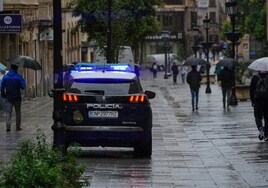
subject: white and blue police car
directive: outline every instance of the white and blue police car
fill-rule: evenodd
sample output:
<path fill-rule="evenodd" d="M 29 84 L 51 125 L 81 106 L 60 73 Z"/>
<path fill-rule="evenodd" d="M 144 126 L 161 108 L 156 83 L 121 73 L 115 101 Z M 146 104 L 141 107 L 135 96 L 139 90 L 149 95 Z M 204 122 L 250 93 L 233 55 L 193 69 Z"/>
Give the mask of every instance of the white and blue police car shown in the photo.
<path fill-rule="evenodd" d="M 155 98 L 155 93 L 151 91 L 144 91 L 138 78 L 129 65 L 119 64 L 100 64 L 78 63 L 71 73 L 69 78 L 66 82 L 65 87 L 66 90 L 63 95 L 63 121 L 66 126 L 66 148 L 73 143 L 77 143 L 82 146 L 89 147 L 96 147 L 100 146 L 107 147 L 133 147 L 135 156 L 144 157 L 151 157 L 152 151 L 152 112 L 149 100 Z"/>

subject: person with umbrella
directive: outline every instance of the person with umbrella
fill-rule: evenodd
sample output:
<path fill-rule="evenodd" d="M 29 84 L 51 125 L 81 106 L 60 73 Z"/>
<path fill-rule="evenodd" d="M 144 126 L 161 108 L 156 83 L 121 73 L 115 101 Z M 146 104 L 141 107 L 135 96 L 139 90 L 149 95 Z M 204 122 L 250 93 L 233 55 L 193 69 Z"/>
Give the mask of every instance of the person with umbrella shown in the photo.
<path fill-rule="evenodd" d="M 259 132 L 259 139 L 261 140 L 265 139 L 266 142 L 268 139 L 268 86 L 268 57 L 264 57 L 255 60 L 247 67 L 252 70 L 257 71 L 257 74 L 254 74 L 251 79 L 250 86 L 250 97 L 254 111 L 254 116 L 256 125 Z M 263 119 L 264 121 L 264 127 L 263 124 Z"/>
<path fill-rule="evenodd" d="M 251 79 L 250 86 L 250 97 L 254 111 L 254 116 L 256 125 L 259 132 L 259 139 L 262 140 L 265 138 L 267 141 L 268 131 L 268 81 L 268 72 L 266 71 L 258 71 L 258 73 L 253 75 Z M 263 123 L 262 121 L 264 118 L 264 126 L 263 128 Z"/>
<path fill-rule="evenodd" d="M 230 101 L 232 90 L 233 84 L 234 86 L 235 78 L 233 72 L 234 71 L 227 67 L 224 67 L 222 71 L 218 74 L 218 81 L 220 81 L 221 82 L 222 94 L 223 109 L 225 110 L 227 106 L 227 109 L 228 111 L 231 110 L 229 104 L 230 106 Z M 227 99 L 227 105 L 226 104 L 226 97 Z"/>
<path fill-rule="evenodd" d="M 191 93 L 192 105 L 192 111 L 198 110 L 199 94 L 200 83 L 202 79 L 201 73 L 197 71 L 197 67 L 196 65 L 192 65 L 191 68 L 192 68 L 190 72 L 187 74 L 186 81 L 189 84 Z"/>
<path fill-rule="evenodd" d="M 7 100 L 7 104 L 6 125 L 6 131 L 8 132 L 10 131 L 11 123 L 12 111 L 13 107 L 15 107 L 16 115 L 16 130 L 18 131 L 22 130 L 21 127 L 21 100 L 22 102 L 21 94 L 21 90 L 25 90 L 26 85 L 25 81 L 23 77 L 17 73 L 18 68 L 18 64 L 11 64 L 10 68 L 12 68 L 10 70 L 3 78 L 1 86 L 1 96 Z"/>

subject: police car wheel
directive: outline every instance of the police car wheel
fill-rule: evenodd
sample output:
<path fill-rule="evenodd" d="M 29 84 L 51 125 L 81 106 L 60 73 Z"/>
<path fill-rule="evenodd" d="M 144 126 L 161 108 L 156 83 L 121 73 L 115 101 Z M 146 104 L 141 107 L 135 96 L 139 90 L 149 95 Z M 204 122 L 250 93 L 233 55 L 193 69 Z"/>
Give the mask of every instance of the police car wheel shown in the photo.
<path fill-rule="evenodd" d="M 152 153 L 152 135 L 151 128 L 149 132 L 149 130 L 145 133 L 147 138 L 145 142 L 137 143 L 134 147 L 134 154 L 136 157 L 149 158 L 151 157 Z"/>

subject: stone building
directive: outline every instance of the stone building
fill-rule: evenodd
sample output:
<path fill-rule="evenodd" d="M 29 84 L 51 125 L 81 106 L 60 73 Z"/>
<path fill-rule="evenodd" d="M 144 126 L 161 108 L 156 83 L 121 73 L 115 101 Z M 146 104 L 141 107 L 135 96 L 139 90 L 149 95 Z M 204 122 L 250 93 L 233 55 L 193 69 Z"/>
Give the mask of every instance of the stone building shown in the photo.
<path fill-rule="evenodd" d="M 221 4 L 216 0 L 181 0 L 177 1 L 171 0 L 165 0 L 165 6 L 156 8 L 157 16 L 160 23 L 160 27 L 159 32 L 152 36 L 147 36 L 143 45 L 144 52 L 142 57 L 145 58 L 149 54 L 164 53 L 164 42 L 161 37 L 161 31 L 166 30 L 170 31 L 171 35 L 169 40 L 170 48 L 170 52 L 177 54 L 183 58 L 185 58 L 193 53 L 192 46 L 196 45 L 195 37 L 193 34 L 193 28 L 198 26 L 199 30 L 199 42 L 201 43 L 206 37 L 203 21 L 207 13 L 211 21 L 210 27 L 208 35 L 210 42 L 214 43 L 218 43 L 219 39 L 220 18 L 223 11 L 221 9 Z"/>
<path fill-rule="evenodd" d="M 3 10 L 0 13 L 1 17 L 10 16 L 15 19 L 21 20 L 17 30 L 10 30 L 0 25 L 0 62 L 10 67 L 7 62 L 18 55 L 27 55 L 35 58 L 42 65 L 42 70 L 34 71 L 30 69 L 20 69 L 27 82 L 27 88 L 23 95 L 27 98 L 46 95 L 48 90 L 53 87 L 53 0 L 0 0 L 0 4 Z M 148 54 L 165 53 L 164 42 L 161 37 L 161 31 L 165 30 L 170 31 L 171 35 L 169 41 L 169 52 L 174 53 L 184 58 L 189 56 L 194 53 L 192 48 L 196 43 L 193 33 L 193 27 L 199 27 L 199 34 L 198 43 L 204 42 L 206 38 L 206 32 L 203 21 L 206 15 L 206 13 L 211 21 L 208 33 L 209 42 L 216 48 L 220 41 L 219 35 L 222 22 L 228 18 L 225 9 L 225 0 L 164 0 L 165 4 L 163 7 L 156 7 L 157 17 L 160 23 L 160 28 L 158 32 L 153 35 L 147 36 L 142 45 L 140 58 L 141 62 Z M 72 16 L 72 11 L 66 7 L 68 0 L 61 0 L 62 10 L 62 35 L 63 47 L 62 52 L 63 64 L 69 64 L 74 61 L 87 61 L 89 62 L 94 60 L 94 44 L 87 43 L 87 36 L 79 31 L 74 31 L 78 18 Z M 241 39 L 237 49 L 237 54 L 246 61 L 249 57 L 250 45 L 249 46 L 250 37 L 246 35 Z M 202 49 L 199 50 L 202 54 Z"/>
<path fill-rule="evenodd" d="M 15 57 L 19 55 L 25 55 L 33 57 L 41 64 L 42 70 L 35 71 L 30 69 L 23 69 L 19 70 L 26 80 L 27 88 L 24 93 L 25 98 L 29 98 L 46 95 L 48 90 L 50 90 L 53 86 L 53 0 L 3 0 L 1 5 L 3 9 L 0 16 L 20 16 L 21 19 L 20 24 L 20 29 L 16 31 L 8 30 L 8 29 L 0 31 L 0 62 L 10 67 L 7 61 L 11 61 Z M 71 16 L 71 10 L 66 8 L 67 0 L 61 0 L 62 9 L 63 49 L 62 54 L 63 60 L 63 64 L 68 64 L 74 61 L 89 61 L 90 53 L 87 52 L 91 49 L 86 47 L 86 51 L 82 52 L 83 46 L 87 47 L 86 36 L 80 32 L 73 29 L 76 24 L 77 18 Z"/>

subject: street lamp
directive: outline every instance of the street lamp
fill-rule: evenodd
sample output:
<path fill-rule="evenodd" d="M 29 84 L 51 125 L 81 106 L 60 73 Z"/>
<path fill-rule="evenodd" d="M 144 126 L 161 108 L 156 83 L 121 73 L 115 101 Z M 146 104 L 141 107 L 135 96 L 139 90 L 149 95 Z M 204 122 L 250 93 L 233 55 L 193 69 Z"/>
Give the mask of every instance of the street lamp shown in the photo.
<path fill-rule="evenodd" d="M 237 15 L 237 4 L 236 0 L 227 0 L 225 4 L 226 9 L 231 22 L 232 28 L 231 32 L 227 32 L 226 34 L 229 41 L 230 40 L 232 43 L 232 55 L 231 57 L 235 59 L 235 49 L 236 41 L 238 41 L 241 35 L 241 33 L 237 30 L 235 28 L 235 19 Z M 230 99 L 230 105 L 237 105 L 238 102 L 237 101 L 235 85 L 235 81 L 233 82 L 232 93 Z M 235 68 L 233 68 L 233 73 L 235 78 Z"/>
<path fill-rule="evenodd" d="M 203 20 L 205 31 L 206 29 L 206 51 L 207 63 L 208 63 L 206 68 L 207 68 L 206 72 L 207 76 L 207 84 L 206 91 L 204 91 L 208 94 L 211 93 L 210 82 L 210 77 L 209 73 L 210 69 L 209 56 L 209 48 L 210 46 L 208 40 L 208 32 L 210 25 L 210 18 L 209 20 L 207 13 L 206 16 L 204 20 Z"/>
<path fill-rule="evenodd" d="M 52 128 L 53 132 L 53 146 L 61 153 L 59 154 L 64 154 L 65 150 L 65 125 L 62 120 L 63 116 L 62 117 L 63 109 L 63 101 L 61 96 L 64 91 L 63 86 L 63 78 L 62 71 L 63 67 L 62 60 L 62 32 L 61 11 L 61 1 L 55 0 L 53 0 L 53 14 L 54 16 L 53 21 L 54 41 L 53 39 L 54 51 L 54 84 L 54 88 L 52 92 L 54 96 L 53 115 L 53 124 L 51 128 Z"/>
<path fill-rule="evenodd" d="M 167 70 L 168 72 L 167 67 L 168 66 L 167 63 L 168 58 L 167 55 L 168 51 L 170 47 L 169 42 L 170 36 L 170 32 L 165 30 L 161 32 L 161 38 L 162 38 L 164 42 L 165 58 L 165 68 L 164 72 L 165 71 L 164 75 L 164 79 L 167 79 L 168 77 Z"/>

